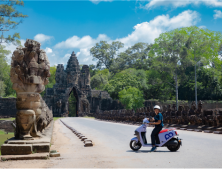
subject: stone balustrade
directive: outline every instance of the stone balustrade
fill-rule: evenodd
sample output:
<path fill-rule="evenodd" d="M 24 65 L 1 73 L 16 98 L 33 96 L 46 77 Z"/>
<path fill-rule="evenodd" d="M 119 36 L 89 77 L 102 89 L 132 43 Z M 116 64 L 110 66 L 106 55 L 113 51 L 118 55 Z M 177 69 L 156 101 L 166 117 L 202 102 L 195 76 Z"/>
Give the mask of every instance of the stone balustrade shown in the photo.
<path fill-rule="evenodd" d="M 163 116 L 165 125 L 166 124 L 170 124 L 189 125 L 187 124 L 194 125 L 203 126 L 203 125 L 207 126 L 220 127 L 222 126 L 222 108 L 208 109 L 203 110 L 202 107 L 202 102 L 200 101 L 199 100 L 198 107 L 197 109 L 194 102 L 191 105 L 191 107 L 185 106 L 180 105 L 177 111 L 175 104 L 171 105 L 165 105 L 161 106 L 161 112 Z M 154 117 L 155 115 L 153 108 L 149 107 L 145 107 L 137 109 L 136 111 L 132 110 L 123 109 L 119 110 L 106 110 L 104 111 L 97 109 L 96 114 L 92 114 L 89 116 L 93 116 L 98 119 L 114 121 L 122 122 L 141 123 L 145 117 L 147 118 Z M 87 114 L 83 114 L 79 116 L 84 116 Z"/>

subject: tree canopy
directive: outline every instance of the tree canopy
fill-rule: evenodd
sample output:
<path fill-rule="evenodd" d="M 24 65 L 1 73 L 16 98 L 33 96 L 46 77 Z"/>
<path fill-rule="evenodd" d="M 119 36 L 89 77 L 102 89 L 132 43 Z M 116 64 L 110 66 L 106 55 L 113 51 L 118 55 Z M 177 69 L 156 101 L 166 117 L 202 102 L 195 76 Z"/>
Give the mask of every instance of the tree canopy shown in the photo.
<path fill-rule="evenodd" d="M 97 65 L 91 71 L 93 74 L 91 85 L 95 88 L 108 91 L 111 97 L 115 99 L 120 99 L 120 92 L 128 95 L 125 96 L 130 96 L 131 91 L 127 89 L 136 88 L 142 93 L 145 100 L 152 99 L 158 99 L 162 101 L 169 100 L 176 100 L 178 104 L 178 100 L 195 100 L 195 82 L 196 85 L 198 100 L 221 100 L 222 80 L 221 71 L 222 37 L 220 32 L 217 32 L 206 29 L 199 28 L 195 26 L 190 27 L 179 28 L 161 34 L 155 40 L 153 44 L 148 44 L 141 42 L 139 42 L 119 53 L 119 48 L 114 49 L 116 50 L 114 58 L 110 55 L 104 55 L 111 45 L 106 42 L 97 43 L 96 46 L 91 48 L 93 52 L 96 48 L 100 53 L 93 53 L 97 55 Z M 99 73 L 99 72 L 105 68 L 109 70 L 110 76 L 102 79 Z M 102 87 L 101 84 L 102 80 L 105 82 Z M 103 63 L 106 67 L 100 67 Z M 96 78 L 101 81 L 95 82 Z M 125 99 L 124 101 L 129 101 L 131 100 Z M 106 61 L 107 65 L 102 61 Z M 105 58 L 107 60 L 101 60 Z"/>

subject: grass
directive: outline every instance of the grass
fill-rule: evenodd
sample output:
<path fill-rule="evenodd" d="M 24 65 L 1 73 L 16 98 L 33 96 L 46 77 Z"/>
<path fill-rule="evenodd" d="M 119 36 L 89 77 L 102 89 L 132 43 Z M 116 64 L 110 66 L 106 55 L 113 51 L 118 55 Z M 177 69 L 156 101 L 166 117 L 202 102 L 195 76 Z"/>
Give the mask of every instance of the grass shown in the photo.
<path fill-rule="evenodd" d="M 15 120 L 15 118 L 0 118 L 0 120 Z"/>
<path fill-rule="evenodd" d="M 55 121 L 60 118 L 62 117 L 53 117 L 54 122 Z"/>
<path fill-rule="evenodd" d="M 95 119 L 95 117 L 84 116 L 84 118 L 88 118 Z"/>
<path fill-rule="evenodd" d="M 32 154 L 33 154 L 37 153 L 36 148 L 33 152 L 32 150 Z"/>
<path fill-rule="evenodd" d="M 1 130 L 0 131 L 0 148 L 3 143 L 4 145 L 4 142 L 8 139 L 12 137 L 14 137 L 14 133 L 13 132 L 11 133 L 5 134 L 5 132 Z M 0 156 L 1 154 L 1 149 L 0 151 Z"/>

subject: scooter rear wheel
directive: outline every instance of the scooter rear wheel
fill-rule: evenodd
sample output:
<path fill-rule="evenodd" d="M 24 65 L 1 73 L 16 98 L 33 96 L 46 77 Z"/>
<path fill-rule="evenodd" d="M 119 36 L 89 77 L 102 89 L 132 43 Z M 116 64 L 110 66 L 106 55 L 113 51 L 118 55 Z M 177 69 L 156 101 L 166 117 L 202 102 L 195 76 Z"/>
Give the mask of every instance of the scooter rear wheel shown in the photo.
<path fill-rule="evenodd" d="M 140 142 L 139 141 L 137 142 L 135 141 L 131 141 L 130 144 L 130 148 L 134 151 L 138 151 L 141 147 L 142 146 Z"/>

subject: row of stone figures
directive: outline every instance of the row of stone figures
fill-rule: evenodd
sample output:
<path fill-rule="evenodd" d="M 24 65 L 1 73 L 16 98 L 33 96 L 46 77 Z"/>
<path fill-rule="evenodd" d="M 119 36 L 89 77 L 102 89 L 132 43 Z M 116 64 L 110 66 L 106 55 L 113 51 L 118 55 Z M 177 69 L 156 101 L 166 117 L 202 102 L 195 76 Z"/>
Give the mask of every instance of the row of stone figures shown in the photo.
<path fill-rule="evenodd" d="M 164 123 L 171 124 L 176 124 L 185 125 L 189 124 L 193 125 L 197 125 L 201 126 L 202 125 L 218 127 L 222 126 L 222 108 L 208 109 L 203 110 L 202 107 L 202 103 L 203 102 L 199 101 L 198 106 L 198 108 L 196 108 L 195 102 L 192 102 L 190 109 L 189 106 L 184 106 L 180 105 L 176 111 L 176 106 L 175 104 L 171 105 L 163 105 L 162 108 L 161 112 L 163 116 L 164 120 Z M 120 110 L 110 110 L 106 111 L 98 110 L 94 116 L 99 119 L 111 120 L 115 121 L 136 122 L 142 122 L 142 120 L 146 117 L 153 117 L 156 115 L 151 107 L 142 107 L 144 108 L 140 108 L 135 111 L 133 109 L 131 110 L 124 109 Z"/>

